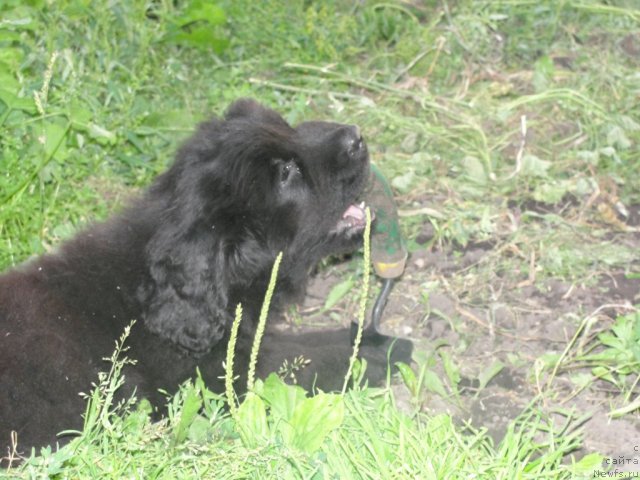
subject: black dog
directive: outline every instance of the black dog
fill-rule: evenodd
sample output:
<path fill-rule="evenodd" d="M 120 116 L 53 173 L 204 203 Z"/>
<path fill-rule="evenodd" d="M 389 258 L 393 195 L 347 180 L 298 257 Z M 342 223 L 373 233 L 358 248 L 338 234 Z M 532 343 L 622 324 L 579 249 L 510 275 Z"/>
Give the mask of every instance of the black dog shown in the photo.
<path fill-rule="evenodd" d="M 368 150 L 356 127 L 328 122 L 306 122 L 293 129 L 277 113 L 249 100 L 240 100 L 229 108 L 224 118 L 203 123 L 195 135 L 179 150 L 175 163 L 129 208 L 105 223 L 95 225 L 62 246 L 57 253 L 42 257 L 0 277 L 0 446 L 9 445 L 11 431 L 17 431 L 19 450 L 55 442 L 57 431 L 80 427 L 84 401 L 77 392 L 87 392 L 99 373 L 110 367 L 102 360 L 114 350 L 114 342 L 133 319 L 138 319 L 126 343 L 131 347 L 127 355 L 138 362 L 126 370 L 126 392 L 135 386 L 138 394 L 161 406 L 160 387 L 172 392 L 199 367 L 210 389 L 220 388 L 226 344 L 235 306 L 241 302 L 245 311 L 237 348 L 236 369 L 243 372 L 272 265 L 279 250 L 284 254 L 271 311 L 302 296 L 310 269 L 326 255 L 354 250 L 361 242 L 365 216 L 358 201 L 369 173 Z M 341 386 L 351 348 L 349 330 L 299 334 L 266 333 L 257 374 L 265 375 L 299 354 L 312 361 L 298 379 L 326 390 Z M 369 378 L 376 382 L 386 372 L 389 338 L 373 333 L 366 337 L 361 354 L 369 359 Z M 411 350 L 410 342 L 402 341 L 396 359 L 408 361 Z"/>

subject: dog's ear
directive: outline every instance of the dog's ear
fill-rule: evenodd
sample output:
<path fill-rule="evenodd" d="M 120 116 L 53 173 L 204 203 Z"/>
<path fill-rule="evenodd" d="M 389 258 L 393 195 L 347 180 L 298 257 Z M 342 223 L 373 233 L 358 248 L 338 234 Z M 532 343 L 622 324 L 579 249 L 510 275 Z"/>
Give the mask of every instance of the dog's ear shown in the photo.
<path fill-rule="evenodd" d="M 150 191 L 151 196 L 160 198 L 162 206 L 158 213 L 160 227 L 154 231 L 146 246 L 147 281 L 138 293 L 140 303 L 145 306 L 144 321 L 149 329 L 196 354 L 206 353 L 221 340 L 229 326 L 239 291 L 252 291 L 257 288 L 254 282 L 268 276 L 273 261 L 283 242 L 264 242 L 277 235 L 266 236 L 265 231 L 271 228 L 264 216 L 271 212 L 270 189 L 264 177 L 270 174 L 268 158 L 290 158 L 287 142 L 288 128 L 280 128 L 277 123 L 287 124 L 279 115 L 252 100 L 244 99 L 231 104 L 224 122 L 214 121 L 203 124 L 198 132 L 179 152 L 175 164 Z M 299 174 L 294 165 L 284 162 L 278 172 L 281 183 L 291 183 Z M 281 236 L 286 229 L 279 228 L 277 233 Z"/>
<path fill-rule="evenodd" d="M 240 299 L 234 296 L 234 291 L 257 288 L 262 292 L 262 287 L 246 283 L 262 277 L 266 279 L 277 252 L 266 249 L 262 239 L 242 232 L 245 227 L 239 215 L 227 218 L 223 216 L 215 217 L 215 223 L 205 228 L 205 224 L 195 222 L 190 225 L 180 223 L 176 217 L 185 218 L 186 214 L 168 214 L 163 226 L 150 240 L 145 251 L 149 277 L 138 293 L 140 303 L 146 306 L 144 321 L 147 328 L 196 355 L 206 353 L 220 341 L 231 324 L 235 305 Z M 243 305 L 247 314 L 256 308 L 243 298 Z"/>
<path fill-rule="evenodd" d="M 225 120 L 244 119 L 266 124 L 273 126 L 278 125 L 288 125 L 280 114 L 264 106 L 252 99 L 244 98 L 236 101 L 230 105 L 225 114 Z"/>
<path fill-rule="evenodd" d="M 224 288 L 226 283 L 215 277 L 215 258 L 210 252 L 207 256 L 208 247 L 197 242 L 177 242 L 160 235 L 152 239 L 147 250 L 150 279 L 139 294 L 147 308 L 144 315 L 145 324 L 152 331 L 193 353 L 200 354 L 207 352 L 223 337 L 226 327 L 230 322 L 230 314 L 226 311 L 227 293 Z"/>

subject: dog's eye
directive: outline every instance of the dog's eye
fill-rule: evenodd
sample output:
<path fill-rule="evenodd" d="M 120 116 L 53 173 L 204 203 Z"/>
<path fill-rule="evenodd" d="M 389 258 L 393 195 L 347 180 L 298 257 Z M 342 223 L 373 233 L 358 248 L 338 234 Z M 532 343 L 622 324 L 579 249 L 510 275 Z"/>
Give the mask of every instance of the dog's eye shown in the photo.
<path fill-rule="evenodd" d="M 278 162 L 279 181 L 281 186 L 285 187 L 291 184 L 292 182 L 301 177 L 301 171 L 299 166 L 292 160 Z"/>

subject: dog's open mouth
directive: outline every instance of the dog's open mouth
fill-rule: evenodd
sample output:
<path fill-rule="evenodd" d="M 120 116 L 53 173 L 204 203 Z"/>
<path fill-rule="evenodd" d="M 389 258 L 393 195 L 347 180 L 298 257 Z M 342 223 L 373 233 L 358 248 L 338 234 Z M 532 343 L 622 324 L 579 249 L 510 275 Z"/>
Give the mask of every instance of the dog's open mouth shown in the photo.
<path fill-rule="evenodd" d="M 333 231 L 338 234 L 350 236 L 361 232 L 365 229 L 366 223 L 366 215 L 365 210 L 367 206 L 363 200 L 358 204 L 351 204 L 342 215 Z M 373 210 L 371 210 L 372 222 L 375 217 Z"/>

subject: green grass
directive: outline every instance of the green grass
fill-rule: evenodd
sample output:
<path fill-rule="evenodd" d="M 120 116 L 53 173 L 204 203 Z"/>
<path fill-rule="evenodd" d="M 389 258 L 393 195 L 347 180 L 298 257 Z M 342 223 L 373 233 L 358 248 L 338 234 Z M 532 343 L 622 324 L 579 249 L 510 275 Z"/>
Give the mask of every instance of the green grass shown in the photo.
<path fill-rule="evenodd" d="M 455 426 L 449 415 L 428 416 L 420 413 L 409 415 L 398 410 L 390 389 L 356 388 L 343 395 L 327 394 L 310 397 L 299 387 L 286 385 L 274 375 L 256 385 L 256 392 L 243 401 L 236 416 L 232 418 L 223 409 L 224 399 L 206 389 L 201 380 L 185 384 L 170 404 L 168 418 L 161 422 L 150 422 L 148 403 L 134 408 L 132 401 L 113 408 L 108 399 L 118 385 L 119 360 L 115 360 L 113 374 L 104 378 L 87 411 L 88 425 L 83 434 L 61 450 L 45 449 L 18 470 L 8 470 L 8 478 L 220 478 L 467 478 L 507 479 L 516 478 L 570 478 L 591 472 L 602 458 L 597 455 L 586 456 L 579 462 L 563 462 L 580 444 L 579 432 L 569 429 L 573 419 L 558 427 L 539 413 L 527 411 L 510 427 L 500 445 L 494 447 L 483 432 Z"/>
<path fill-rule="evenodd" d="M 486 240 L 494 246 L 477 264 L 450 279 L 447 286 L 467 301 L 486 301 L 480 288 L 498 276 L 511 284 L 555 278 L 579 285 L 594 282 L 594 274 L 617 270 L 637 275 L 637 245 L 620 239 L 631 229 L 624 211 L 640 202 L 640 91 L 638 37 L 640 11 L 634 1 L 548 0 L 386 2 L 220 1 L 217 8 L 198 1 L 113 2 L 84 0 L 7 0 L 0 7 L 0 268 L 14 266 L 32 255 L 49 251 L 88 222 L 108 216 L 167 166 L 177 146 L 202 118 L 221 112 L 235 97 L 252 96 L 281 111 L 291 123 L 318 117 L 359 124 L 367 139 L 374 160 L 391 180 L 401 209 L 403 229 L 412 250 L 426 222 L 434 227 L 428 244 L 441 249 L 457 249 Z M 144 408 L 113 417 L 62 452 L 45 454 L 16 475 L 31 479 L 44 472 L 56 477 L 219 478 L 263 477 L 346 478 L 358 471 L 364 478 L 468 478 L 572 478 L 570 452 L 579 445 L 579 436 L 559 435 L 536 402 L 494 447 L 484 434 L 453 424 L 450 417 L 398 412 L 390 390 L 357 390 L 344 395 L 345 420 L 313 454 L 283 444 L 276 434 L 249 448 L 235 435 L 231 419 L 220 410 L 222 400 L 202 387 L 191 387 L 173 400 L 172 415 L 165 423 L 152 424 Z M 623 399 L 613 406 L 616 416 L 635 410 L 636 359 L 634 329 L 624 320 L 570 346 L 564 357 L 548 360 L 552 376 L 581 366 L 589 376 L 572 376 L 576 389 L 590 387 L 598 377 L 618 388 Z M 201 396 L 203 410 L 175 442 L 185 397 Z M 430 369 L 413 387 L 417 405 L 425 387 L 431 394 L 445 388 Z M 457 372 L 450 358 L 446 383 L 455 392 Z M 578 468 L 595 467 L 595 457 L 588 457 Z M 335 290 L 336 301 L 346 292 Z"/>
<path fill-rule="evenodd" d="M 595 2 L 463 2 L 443 8 L 436 5 L 414 8 L 392 2 L 359 6 L 341 2 L 270 4 L 220 3 L 227 22 L 210 27 L 223 42 L 215 42 L 216 51 L 175 39 L 175 27 L 190 9 L 167 2 L 154 3 L 154 18 L 149 18 L 143 2 L 123 2 L 109 8 L 107 3 L 71 0 L 51 6 L 36 1 L 32 7 L 10 3 L 3 8 L 2 40 L 6 47 L 0 61 L 3 168 L 12 175 L 0 177 L 2 219 L 0 265 L 10 265 L 49 248 L 90 218 L 103 216 L 135 187 L 143 186 L 169 162 L 177 143 L 192 130 L 194 122 L 222 109 L 234 98 L 250 94 L 281 110 L 292 123 L 317 115 L 358 123 L 373 141 L 374 156 L 399 192 L 414 198 L 449 195 L 441 209 L 447 220 L 438 225 L 438 236 L 463 244 L 504 231 L 505 197 L 521 204 L 533 200 L 553 205 L 569 195 L 581 199 L 596 192 L 596 186 L 611 180 L 622 202 L 638 202 L 640 163 L 634 146 L 640 134 L 637 102 L 629 101 L 638 92 L 633 60 L 619 48 L 620 39 L 637 28 L 637 13 L 629 8 L 608 8 Z M 54 52 L 58 53 L 41 113 L 32 98 L 44 86 L 47 67 Z M 408 233 L 425 217 L 421 215 L 407 220 Z M 527 138 L 521 139 L 522 117 L 526 117 Z M 523 150 L 519 167 L 517 149 Z M 529 251 L 540 246 L 522 245 Z"/>
<path fill-rule="evenodd" d="M 546 383 L 550 385 L 557 374 L 563 370 L 570 372 L 569 379 L 573 388 L 567 397 L 568 401 L 593 384 L 594 379 L 603 380 L 619 391 L 620 395 L 611 401 L 610 417 L 617 418 L 640 408 L 640 400 L 635 389 L 640 379 L 640 313 L 636 311 L 630 314 L 618 316 L 614 324 L 609 328 L 598 330 L 593 334 L 597 320 L 597 311 L 584 318 L 571 341 L 560 355 L 549 355 L 544 359 L 552 373 Z M 588 369 L 589 373 L 584 372 Z"/>

